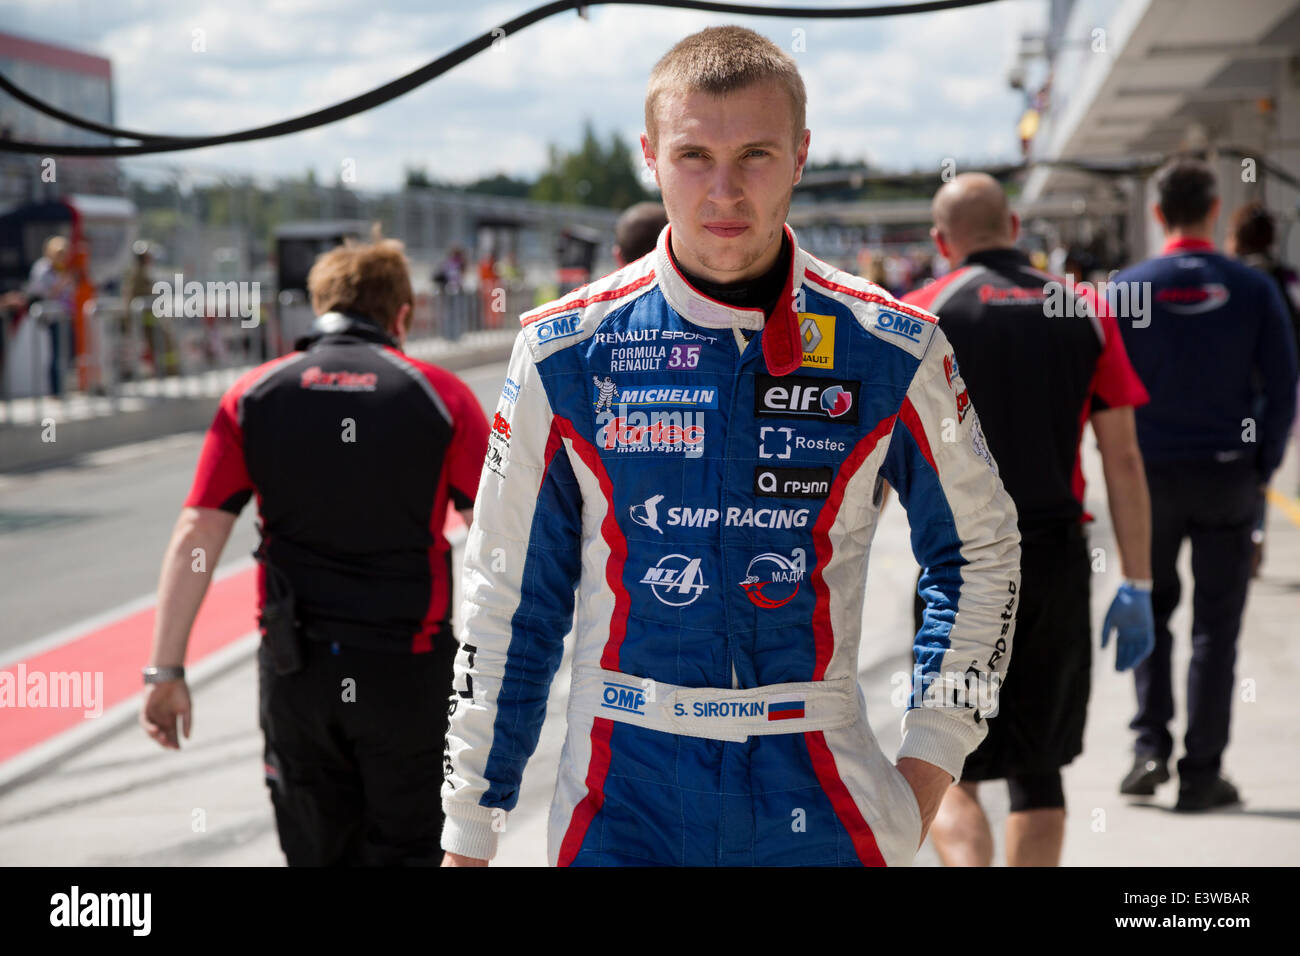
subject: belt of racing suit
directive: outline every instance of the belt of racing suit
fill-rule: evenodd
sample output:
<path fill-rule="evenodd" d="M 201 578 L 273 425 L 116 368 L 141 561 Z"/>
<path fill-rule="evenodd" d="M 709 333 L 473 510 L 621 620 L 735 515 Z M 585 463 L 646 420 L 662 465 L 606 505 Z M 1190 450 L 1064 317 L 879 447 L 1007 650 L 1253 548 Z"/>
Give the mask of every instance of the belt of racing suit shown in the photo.
<path fill-rule="evenodd" d="M 571 715 L 601 717 L 667 733 L 725 741 L 743 742 L 748 736 L 800 733 L 838 729 L 852 724 L 859 716 L 856 681 L 848 678 L 810 682 L 776 684 L 750 688 L 689 688 L 587 666 L 575 667 L 569 698 L 569 711 Z"/>

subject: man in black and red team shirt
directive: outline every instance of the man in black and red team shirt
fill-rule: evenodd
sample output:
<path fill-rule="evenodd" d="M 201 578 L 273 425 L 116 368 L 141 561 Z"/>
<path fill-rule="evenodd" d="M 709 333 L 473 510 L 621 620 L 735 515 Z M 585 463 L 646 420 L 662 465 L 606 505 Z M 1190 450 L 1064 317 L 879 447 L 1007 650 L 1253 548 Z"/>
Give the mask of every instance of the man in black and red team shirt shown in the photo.
<path fill-rule="evenodd" d="M 981 173 L 967 173 L 942 186 L 934 198 L 932 236 L 940 253 L 957 268 L 902 300 L 935 313 L 954 350 L 970 398 L 958 397 L 958 415 L 974 404 L 1002 480 L 1017 507 L 1022 544 L 1022 583 L 1014 652 L 987 737 L 967 759 L 960 780 L 946 793 L 931 833 L 945 865 L 991 865 L 993 836 L 976 794 L 979 780 L 1007 779 L 1011 810 L 1005 827 L 1008 865 L 1058 865 L 1064 836 L 1065 805 L 1060 769 L 1081 752 L 1090 680 L 1090 562 L 1085 527 L 1080 446 L 1085 421 L 1091 421 L 1101 455 L 1124 580 L 1102 626 L 1102 647 L 1118 629 L 1116 670 L 1129 669 L 1150 652 L 1154 639 L 1150 602 L 1150 508 L 1135 428 L 1134 407 L 1147 401 L 1147 393 L 1129 363 L 1114 317 L 1091 294 L 1075 295 L 1073 288 L 1031 267 L 1028 257 L 1014 247 L 1020 225 L 996 179 Z"/>
<path fill-rule="evenodd" d="M 188 738 L 192 707 L 182 668 L 189 632 L 236 516 L 254 493 L 260 513 L 259 579 L 259 676 L 266 773 L 283 851 L 290 865 L 371 864 L 437 864 L 440 860 L 442 753 L 456 644 L 450 626 L 451 590 L 450 547 L 443 533 L 450 503 L 469 521 L 487 445 L 488 426 L 474 394 L 454 375 L 402 353 L 414 296 L 400 243 L 386 242 L 339 247 L 319 257 L 307 279 L 317 323 L 293 352 L 246 373 L 223 397 L 201 453 L 197 473 L 163 562 L 157 617 L 140 723 L 164 747 L 179 748 L 177 721 Z"/>

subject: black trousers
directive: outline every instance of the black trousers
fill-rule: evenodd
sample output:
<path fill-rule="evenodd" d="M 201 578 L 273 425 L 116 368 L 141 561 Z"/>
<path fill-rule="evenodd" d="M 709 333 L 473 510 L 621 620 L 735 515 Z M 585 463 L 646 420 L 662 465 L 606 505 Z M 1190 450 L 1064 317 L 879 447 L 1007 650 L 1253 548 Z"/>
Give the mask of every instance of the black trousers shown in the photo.
<path fill-rule="evenodd" d="M 303 669 L 289 676 L 276 675 L 264 641 L 259 651 L 260 718 L 265 738 L 266 777 L 275 813 L 281 846 L 289 866 L 376 865 L 438 865 L 441 859 L 443 755 L 456 642 L 449 636 L 435 638 L 433 651 L 426 654 L 375 653 L 306 640 Z"/>
<path fill-rule="evenodd" d="M 1045 801 L 1031 794 L 1043 791 L 1041 784 L 1082 752 L 1091 674 L 1090 585 L 1091 572 L 1086 532 L 1078 523 L 1050 529 L 1039 529 L 1022 540 L 1021 579 L 1010 658 L 1000 691 L 998 713 L 989 719 L 985 740 L 966 758 L 961 779 L 970 782 L 1000 779 L 1013 781 L 1013 793 L 1028 793 L 1031 806 L 1061 806 L 1059 797 Z M 920 630 L 926 603 L 918 596 L 914 602 L 914 626 Z"/>
<path fill-rule="evenodd" d="M 1179 603 L 1182 587 L 1175 565 L 1183 539 L 1190 538 L 1192 551 L 1192 653 L 1187 686 L 1188 725 L 1178 771 L 1181 783 L 1202 784 L 1217 775 L 1228 742 L 1237 642 L 1249 581 L 1252 545 L 1251 536 L 1260 480 L 1249 462 L 1208 462 L 1148 463 L 1146 470 L 1152 509 L 1153 607 L 1156 643 L 1152 654 L 1135 669 L 1138 710 L 1129 727 L 1137 732 L 1136 752 L 1169 759 L 1174 742 L 1167 726 L 1173 715 L 1170 618 Z"/>

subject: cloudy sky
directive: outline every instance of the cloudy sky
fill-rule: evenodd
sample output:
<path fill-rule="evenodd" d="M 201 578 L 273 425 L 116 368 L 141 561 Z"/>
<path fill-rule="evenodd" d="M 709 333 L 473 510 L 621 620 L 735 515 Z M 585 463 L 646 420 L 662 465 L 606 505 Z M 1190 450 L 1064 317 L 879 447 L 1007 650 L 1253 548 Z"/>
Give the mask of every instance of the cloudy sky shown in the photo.
<path fill-rule="evenodd" d="M 327 127 L 272 140 L 163 155 L 160 161 L 194 168 L 270 175 L 315 169 L 320 180 L 333 181 L 345 160 L 353 160 L 358 188 L 386 188 L 400 183 L 405 166 L 423 166 L 435 177 L 459 182 L 499 172 L 532 177 L 544 167 L 547 143 L 575 144 L 588 117 L 602 135 L 616 130 L 633 142 L 640 133 L 645 80 L 652 65 L 676 40 L 707 25 L 739 22 L 768 36 L 796 57 L 808 88 L 813 160 L 861 158 L 888 169 L 936 167 L 948 156 L 971 164 L 1016 158 L 1015 124 L 1022 107 L 1020 94 L 1007 88 L 1006 77 L 1021 32 L 1041 26 L 1046 0 L 1003 0 L 987 6 L 926 15 L 852 21 L 807 21 L 719 15 L 648 7 L 592 7 L 587 21 L 567 12 L 530 27 L 434 81 L 378 109 Z M 99 53 L 113 61 L 118 125 L 163 133 L 213 133 L 261 125 L 333 104 L 406 73 L 541 2 L 537 0 L 169 0 L 0 0 L 0 21 L 7 32 Z M 795 31 L 803 31 L 803 51 L 795 51 Z"/>

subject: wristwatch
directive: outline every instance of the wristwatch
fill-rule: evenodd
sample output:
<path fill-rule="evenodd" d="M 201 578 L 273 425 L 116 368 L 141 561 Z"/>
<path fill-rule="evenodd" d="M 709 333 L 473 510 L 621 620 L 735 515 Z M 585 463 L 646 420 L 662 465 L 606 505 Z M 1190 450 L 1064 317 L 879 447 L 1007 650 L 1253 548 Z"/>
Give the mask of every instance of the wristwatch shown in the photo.
<path fill-rule="evenodd" d="M 142 671 L 144 684 L 157 684 L 184 679 L 185 671 L 183 666 L 172 666 L 168 667 L 146 666 Z"/>

